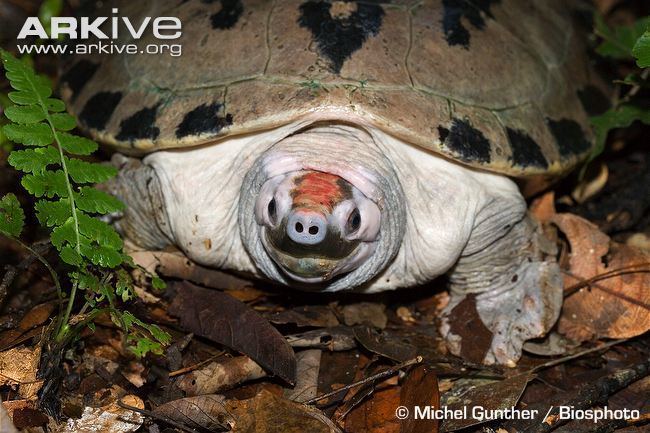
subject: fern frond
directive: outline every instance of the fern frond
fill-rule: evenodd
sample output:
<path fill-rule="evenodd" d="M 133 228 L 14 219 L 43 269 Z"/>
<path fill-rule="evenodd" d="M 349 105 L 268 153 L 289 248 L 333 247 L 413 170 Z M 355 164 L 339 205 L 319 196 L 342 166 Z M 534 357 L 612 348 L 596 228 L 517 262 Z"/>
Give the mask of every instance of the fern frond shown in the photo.
<path fill-rule="evenodd" d="M 112 267 L 121 264 L 121 242 L 105 242 L 106 239 L 120 239 L 113 228 L 106 224 L 88 223 L 93 215 L 102 215 L 123 210 L 123 204 L 111 195 L 84 184 L 91 184 L 105 181 L 116 175 L 116 170 L 112 167 L 80 160 L 74 156 L 92 154 L 98 146 L 91 140 L 68 133 L 77 126 L 74 117 L 65 112 L 65 104 L 60 100 L 52 97 L 51 85 L 48 79 L 35 73 L 28 65 L 16 59 L 3 50 L 1 55 L 6 74 L 14 91 L 9 93 L 9 98 L 15 105 L 5 110 L 5 115 L 12 122 L 2 128 L 10 140 L 35 148 L 13 151 L 8 162 L 15 168 L 25 173 L 21 182 L 25 189 L 40 200 L 36 207 L 38 219 L 44 225 L 53 229 L 53 243 L 66 263 L 80 265 L 84 258 L 93 264 Z"/>

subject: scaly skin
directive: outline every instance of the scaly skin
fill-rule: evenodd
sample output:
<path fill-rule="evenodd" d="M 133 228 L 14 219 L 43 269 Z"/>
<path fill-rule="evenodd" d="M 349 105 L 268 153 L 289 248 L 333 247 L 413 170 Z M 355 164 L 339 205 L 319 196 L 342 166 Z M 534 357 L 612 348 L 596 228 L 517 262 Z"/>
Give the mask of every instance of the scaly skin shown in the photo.
<path fill-rule="evenodd" d="M 551 251 L 543 247 L 543 237 L 526 215 L 526 205 L 514 182 L 502 176 L 466 168 L 403 142 L 373 127 L 323 122 L 322 112 L 316 117 L 270 131 L 232 138 L 215 145 L 181 152 L 160 151 L 147 156 L 140 165 L 128 163 L 110 187 L 130 207 L 118 226 L 144 248 L 160 248 L 171 243 L 179 247 L 189 258 L 202 265 L 247 272 L 302 289 L 331 292 L 352 289 L 366 293 L 418 286 L 446 273 L 450 274 L 451 303 L 446 315 L 469 293 L 476 294 L 478 315 L 494 336 L 485 363 L 513 364 L 520 356 L 523 341 L 543 335 L 556 320 L 561 302 L 561 279 Z M 453 351 L 458 352 L 462 343 L 443 320 L 442 330 Z M 355 208 L 359 210 L 361 221 L 358 230 L 346 229 Z M 275 218 L 270 218 L 269 205 L 275 197 Z M 298 230 L 297 222 L 318 234 Z M 310 128 L 305 128 L 311 121 L 321 121 Z"/>

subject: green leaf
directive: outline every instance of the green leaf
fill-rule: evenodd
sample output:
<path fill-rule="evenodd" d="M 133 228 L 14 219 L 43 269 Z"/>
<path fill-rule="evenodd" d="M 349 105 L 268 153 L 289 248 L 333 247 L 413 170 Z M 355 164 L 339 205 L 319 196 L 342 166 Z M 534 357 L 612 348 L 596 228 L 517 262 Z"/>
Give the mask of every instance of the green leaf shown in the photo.
<path fill-rule="evenodd" d="M 75 136 L 71 134 L 65 133 L 58 134 L 59 141 L 64 150 L 71 154 L 78 155 L 89 155 L 96 151 L 98 147 L 97 143 L 91 140 L 84 137 Z"/>
<path fill-rule="evenodd" d="M 78 273 L 73 273 L 74 277 L 78 284 L 79 289 L 84 290 L 89 290 L 93 292 L 98 292 L 101 284 L 100 279 L 96 276 L 92 274 L 85 272 L 76 272 Z"/>
<path fill-rule="evenodd" d="M 37 217 L 39 221 L 43 226 L 50 227 L 63 225 L 72 215 L 70 203 L 68 199 L 61 199 L 56 201 L 40 200 L 35 204 L 35 209 L 37 213 Z"/>
<path fill-rule="evenodd" d="M 598 46 L 596 50 L 600 55 L 617 59 L 627 59 L 632 57 L 632 51 L 635 44 L 648 27 L 648 23 L 650 23 L 650 17 L 645 17 L 628 26 L 620 26 L 612 29 L 605 23 L 602 16 L 596 16 L 596 33 L 605 40 Z"/>
<path fill-rule="evenodd" d="M 46 123 L 36 123 L 34 124 L 10 124 L 3 126 L 3 130 L 7 137 L 9 139 L 17 143 L 29 146 L 45 146 L 53 142 L 54 139 L 51 128 Z"/>
<path fill-rule="evenodd" d="M 631 104 L 624 104 L 615 109 L 611 109 L 600 115 L 591 118 L 591 122 L 596 132 L 597 144 L 600 148 L 604 147 L 605 140 L 608 132 L 613 129 L 627 127 L 637 120 L 650 125 L 650 110 Z"/>
<path fill-rule="evenodd" d="M 50 239 L 52 243 L 57 249 L 61 251 L 67 244 L 76 245 L 76 232 L 74 226 L 74 221 L 71 216 L 64 224 L 55 228 L 52 232 Z"/>
<path fill-rule="evenodd" d="M 3 50 L 0 54 L 6 71 L 6 76 L 9 80 L 12 88 L 19 90 L 35 92 L 40 98 L 45 99 L 49 97 L 52 93 L 52 89 L 51 82 L 45 77 L 35 74 L 31 66 L 26 63 L 15 58 L 9 53 Z"/>
<path fill-rule="evenodd" d="M 106 214 L 120 211 L 124 209 L 124 204 L 117 198 L 109 194 L 91 187 L 82 187 L 79 194 L 75 194 L 75 201 L 80 209 L 86 212 L 93 213 Z"/>
<path fill-rule="evenodd" d="M 0 199 L 0 233 L 16 238 L 19 237 L 23 229 L 25 216 L 18 200 L 14 194 L 8 193 Z"/>
<path fill-rule="evenodd" d="M 81 253 L 95 265 L 108 268 L 114 268 L 122 263 L 122 256 L 114 249 L 99 245 L 81 243 Z"/>
<path fill-rule="evenodd" d="M 90 240 L 95 242 L 101 246 L 106 247 L 115 251 L 121 249 L 123 244 L 122 240 L 112 227 L 103 221 L 91 217 L 80 212 L 78 215 L 78 221 L 80 233 Z"/>
<path fill-rule="evenodd" d="M 60 256 L 63 261 L 69 265 L 78 266 L 82 265 L 83 259 L 73 248 L 69 246 L 64 246 L 60 251 Z"/>
<path fill-rule="evenodd" d="M 46 118 L 46 113 L 38 106 L 22 106 L 14 105 L 16 106 L 7 107 L 5 110 L 5 114 L 7 118 L 13 122 L 21 124 L 30 124 L 40 122 Z"/>
<path fill-rule="evenodd" d="M 77 159 L 70 159 L 67 164 L 68 173 L 76 183 L 101 183 L 113 177 L 117 174 L 117 169 L 112 166 L 104 164 L 92 163 Z"/>
<path fill-rule="evenodd" d="M 26 105 L 37 104 L 39 100 L 38 101 L 38 97 L 35 93 L 28 91 L 15 91 L 8 93 L 8 97 L 13 103 L 21 105 Z"/>
<path fill-rule="evenodd" d="M 54 196 L 64 197 L 68 196 L 66 177 L 62 170 L 58 170 L 55 172 L 49 170 L 45 170 L 44 172 L 36 174 L 28 174 L 23 177 L 21 183 L 26 190 L 36 197 L 40 197 L 45 196 L 52 199 Z"/>
<path fill-rule="evenodd" d="M 166 332 L 161 329 L 161 328 L 154 324 L 143 324 L 146 328 L 152 335 L 155 339 L 165 345 L 171 343 L 171 336 Z"/>
<path fill-rule="evenodd" d="M 24 172 L 31 173 L 43 173 L 47 166 L 53 164 L 58 164 L 60 161 L 59 151 L 52 146 L 48 146 L 40 148 L 20 150 L 11 152 L 8 159 L 9 164 L 15 168 Z"/>
<path fill-rule="evenodd" d="M 613 129 L 629 127 L 634 121 L 638 120 L 646 124 L 650 124 L 650 110 L 631 104 L 625 104 L 616 108 L 612 108 L 600 115 L 591 117 L 591 123 L 594 129 L 596 140 L 596 145 L 581 169 L 579 176 L 583 177 L 590 162 L 603 152 L 608 134 Z"/>
<path fill-rule="evenodd" d="M 146 354 L 151 353 L 159 355 L 163 354 L 163 348 L 161 344 L 149 338 L 145 337 L 134 337 L 127 338 L 127 342 L 131 344 L 128 345 L 128 350 L 132 352 L 136 356 L 139 358 L 146 356 Z"/>
<path fill-rule="evenodd" d="M 55 113 L 50 115 L 50 119 L 55 129 L 62 131 L 68 131 L 74 129 L 76 126 L 76 122 L 75 118 L 70 115 L 66 113 Z"/>
<path fill-rule="evenodd" d="M 49 111 L 54 112 L 60 112 L 65 111 L 65 104 L 62 100 L 54 98 L 49 98 L 45 101 L 45 105 Z"/>
<path fill-rule="evenodd" d="M 24 176 L 21 183 L 25 189 L 37 198 L 45 196 L 51 198 L 58 196 L 63 198 L 68 197 L 67 182 L 67 178 L 62 170 L 53 171 L 45 170 L 44 172 L 36 174 L 29 174 Z"/>
<path fill-rule="evenodd" d="M 152 277 L 152 287 L 157 290 L 162 290 L 166 288 L 166 284 L 164 280 L 163 280 L 159 277 L 155 275 L 153 276 Z"/>
<path fill-rule="evenodd" d="M 650 67 L 650 30 L 646 30 L 642 36 L 638 38 L 633 48 L 632 52 L 637 61 L 637 65 L 642 68 Z"/>
<path fill-rule="evenodd" d="M 122 301 L 125 302 L 129 301 L 133 295 L 133 281 L 129 273 L 122 269 L 118 269 L 116 273 L 117 279 L 115 288 L 116 290 L 116 294 L 121 297 Z"/>

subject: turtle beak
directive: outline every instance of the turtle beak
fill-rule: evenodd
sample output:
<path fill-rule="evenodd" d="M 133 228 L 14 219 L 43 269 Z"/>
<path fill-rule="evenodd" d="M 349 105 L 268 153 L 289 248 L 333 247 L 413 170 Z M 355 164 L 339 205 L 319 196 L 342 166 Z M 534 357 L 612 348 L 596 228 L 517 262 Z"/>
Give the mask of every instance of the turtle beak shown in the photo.
<path fill-rule="evenodd" d="M 286 275 L 297 281 L 308 283 L 316 283 L 326 281 L 341 273 L 349 271 L 357 267 L 359 247 L 362 240 L 354 235 L 360 228 L 362 216 L 356 203 L 354 186 L 338 176 L 332 174 L 314 171 L 301 171 L 283 175 L 281 179 L 270 179 L 262 189 L 256 208 L 257 220 L 263 225 L 262 242 L 268 254 Z"/>

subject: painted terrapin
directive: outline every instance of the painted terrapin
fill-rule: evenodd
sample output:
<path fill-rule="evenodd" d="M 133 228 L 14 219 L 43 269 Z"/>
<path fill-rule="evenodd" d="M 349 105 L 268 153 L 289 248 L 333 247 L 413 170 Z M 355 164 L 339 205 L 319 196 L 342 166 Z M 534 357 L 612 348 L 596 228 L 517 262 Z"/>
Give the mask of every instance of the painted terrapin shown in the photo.
<path fill-rule="evenodd" d="M 441 328 L 453 352 L 459 353 L 463 342 L 448 321 L 457 304 L 473 293 L 479 315 L 494 336 L 484 362 L 513 364 L 520 356 L 524 340 L 543 335 L 556 322 L 562 302 L 562 284 L 554 252 L 531 217 L 514 177 L 527 189 L 568 172 L 589 153 L 593 142 L 583 101 L 594 109 L 603 98 L 590 71 L 576 11 L 566 1 L 464 0 L 323 1 L 313 0 L 160 1 L 128 2 L 118 11 L 136 23 L 144 17 L 175 16 L 182 21 L 182 56 L 146 55 L 71 56 L 62 79 L 62 91 L 83 127 L 97 139 L 139 159 L 117 156 L 121 174 L 110 187 L 129 206 L 117 224 L 122 232 L 140 246 L 155 250 L 174 244 L 198 264 L 253 273 L 296 288 L 329 292 L 352 289 L 368 293 L 417 286 L 449 272 L 451 299 Z M 142 47 L 161 42 L 147 35 L 133 42 Z"/>

